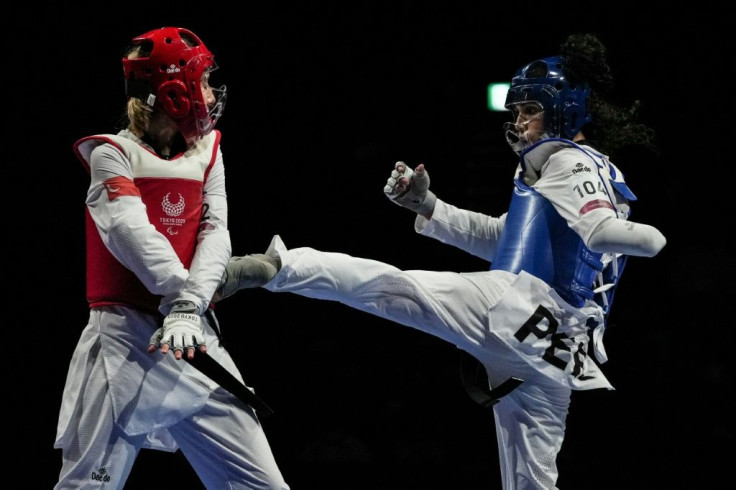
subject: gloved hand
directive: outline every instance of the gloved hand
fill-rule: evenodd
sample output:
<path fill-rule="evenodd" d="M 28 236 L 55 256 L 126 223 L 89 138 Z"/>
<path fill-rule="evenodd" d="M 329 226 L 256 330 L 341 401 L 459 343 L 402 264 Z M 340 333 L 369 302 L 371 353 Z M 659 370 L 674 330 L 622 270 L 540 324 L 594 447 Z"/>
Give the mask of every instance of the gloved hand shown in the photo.
<path fill-rule="evenodd" d="M 388 179 L 384 189 L 384 193 L 390 200 L 398 205 L 406 208 L 429 219 L 433 212 L 436 201 L 436 197 L 434 193 L 429 190 L 430 179 L 425 169 L 423 164 L 418 165 L 415 172 L 403 162 L 401 161 L 395 163 L 395 168 Z"/>
<path fill-rule="evenodd" d="M 240 289 L 261 287 L 272 279 L 281 268 L 281 264 L 278 255 L 274 256 L 263 254 L 254 254 L 238 257 L 232 257 L 229 262 L 223 275 L 220 285 L 216 291 L 212 300 L 214 303 L 234 294 Z"/>
<path fill-rule="evenodd" d="M 148 352 L 151 353 L 160 348 L 161 353 L 165 354 L 172 349 L 177 360 L 181 359 L 185 348 L 189 359 L 193 359 L 196 346 L 202 352 L 206 352 L 206 346 L 200 317 L 194 303 L 190 301 L 176 301 L 169 314 L 165 317 L 162 327 L 156 330 L 150 340 Z"/>

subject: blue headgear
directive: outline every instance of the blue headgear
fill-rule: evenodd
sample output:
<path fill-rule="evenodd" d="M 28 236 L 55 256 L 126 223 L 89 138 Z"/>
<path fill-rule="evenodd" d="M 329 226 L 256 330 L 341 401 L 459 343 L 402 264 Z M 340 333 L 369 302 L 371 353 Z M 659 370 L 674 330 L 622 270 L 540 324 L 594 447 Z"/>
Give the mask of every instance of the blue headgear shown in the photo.
<path fill-rule="evenodd" d="M 514 104 L 536 101 L 543 107 L 545 127 L 555 137 L 571 139 L 578 133 L 584 124 L 590 122 L 591 116 L 586 103 L 590 93 L 590 87 L 586 82 L 574 83 L 569 80 L 564 71 L 564 59 L 559 56 L 555 56 L 534 61 L 520 68 L 513 77 L 507 95 L 505 107 L 510 110 Z"/>

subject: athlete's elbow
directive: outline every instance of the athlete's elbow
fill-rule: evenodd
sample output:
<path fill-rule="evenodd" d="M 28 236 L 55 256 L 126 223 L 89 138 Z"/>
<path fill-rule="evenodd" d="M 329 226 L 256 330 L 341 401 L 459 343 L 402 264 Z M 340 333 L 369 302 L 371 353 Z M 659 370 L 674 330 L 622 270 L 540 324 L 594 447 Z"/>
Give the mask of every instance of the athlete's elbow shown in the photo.
<path fill-rule="evenodd" d="M 663 249 L 667 242 L 666 238 L 660 231 L 655 229 L 650 238 L 648 246 L 648 252 L 647 257 L 654 257 Z"/>

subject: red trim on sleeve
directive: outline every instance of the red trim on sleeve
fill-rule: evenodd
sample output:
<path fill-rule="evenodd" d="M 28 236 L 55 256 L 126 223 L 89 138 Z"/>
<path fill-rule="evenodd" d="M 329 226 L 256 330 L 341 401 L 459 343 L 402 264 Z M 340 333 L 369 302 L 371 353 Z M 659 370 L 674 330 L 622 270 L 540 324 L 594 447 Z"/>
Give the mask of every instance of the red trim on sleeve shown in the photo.
<path fill-rule="evenodd" d="M 606 208 L 616 211 L 612 205 L 609 201 L 603 200 L 594 200 L 587 203 L 580 209 L 579 214 L 583 215 L 593 210 L 601 208 Z"/>
<path fill-rule="evenodd" d="M 134 196 L 141 197 L 141 194 L 138 188 L 131 179 L 122 176 L 118 176 L 106 180 L 103 184 L 107 191 L 108 198 L 111 202 L 118 197 L 125 196 Z"/>

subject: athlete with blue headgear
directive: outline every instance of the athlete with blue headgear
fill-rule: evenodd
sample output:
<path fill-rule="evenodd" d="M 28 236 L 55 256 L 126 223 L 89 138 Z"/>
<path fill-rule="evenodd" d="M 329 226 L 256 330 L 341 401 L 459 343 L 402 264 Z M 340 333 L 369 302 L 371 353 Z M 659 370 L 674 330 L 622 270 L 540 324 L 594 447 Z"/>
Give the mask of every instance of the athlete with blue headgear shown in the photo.
<path fill-rule="evenodd" d="M 491 261 L 491 270 L 467 273 L 403 270 L 377 261 L 303 247 L 288 249 L 277 235 L 266 253 L 232 258 L 216 296 L 221 299 L 249 286 L 333 301 L 417 329 L 450 342 L 482 364 L 487 386 L 465 383 L 474 400 L 493 409 L 503 489 L 555 489 L 558 477 L 557 458 L 562 446 L 572 390 L 614 389 L 598 365 L 607 361 L 602 339 L 614 293 L 627 256 L 653 257 L 667 244 L 661 232 L 650 225 L 629 221 L 630 203 L 636 199 L 618 168 L 582 135 L 587 128 L 605 145 L 627 140 L 625 132 L 638 133 L 636 142 L 650 143 L 651 131 L 627 119 L 632 114 L 594 100 L 591 83 L 603 88 L 610 78 L 602 44 L 592 35 L 575 35 L 563 45 L 562 55 L 534 61 L 519 69 L 512 81 L 506 104 L 515 118 L 506 128 L 507 139 L 519 157 L 510 208 L 498 218 L 456 208 L 429 192 L 429 176 L 421 164 L 415 171 L 402 162 L 397 163 L 383 190 L 391 201 L 416 213 L 415 230 Z"/>

